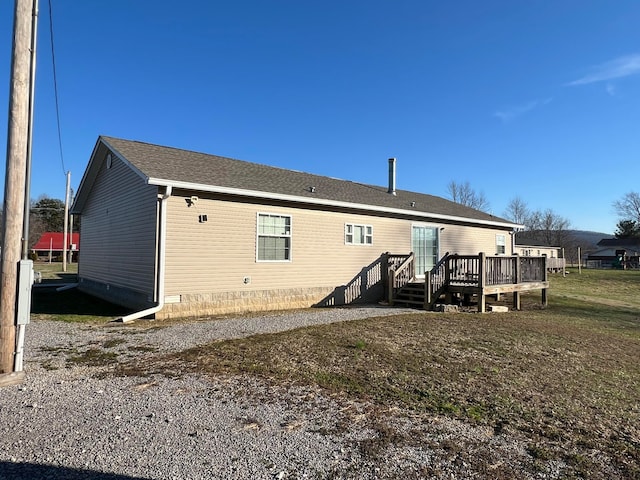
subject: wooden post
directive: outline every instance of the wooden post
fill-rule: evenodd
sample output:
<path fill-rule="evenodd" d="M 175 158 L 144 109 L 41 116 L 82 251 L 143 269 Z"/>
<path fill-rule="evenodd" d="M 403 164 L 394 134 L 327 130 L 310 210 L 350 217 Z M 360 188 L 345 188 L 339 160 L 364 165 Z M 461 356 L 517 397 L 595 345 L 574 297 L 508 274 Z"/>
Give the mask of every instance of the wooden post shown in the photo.
<path fill-rule="evenodd" d="M 543 287 L 541 297 L 542 297 L 541 301 L 543 306 L 547 306 L 548 304 L 547 293 L 547 289 Z M 546 263 L 546 257 L 544 258 L 543 273 L 543 280 L 544 282 L 548 282 L 548 273 Z"/>
<path fill-rule="evenodd" d="M 515 258 L 514 272 L 515 282 L 517 284 L 521 283 L 521 277 L 520 258 L 516 253 Z M 513 293 L 513 308 L 516 310 L 520 310 L 521 306 L 520 297 L 520 292 L 516 290 Z"/>
<path fill-rule="evenodd" d="M 451 257 L 450 257 L 446 259 L 445 264 L 445 271 L 444 282 L 445 286 L 450 284 L 451 272 Z"/>
<path fill-rule="evenodd" d="M 18 285 L 18 267 L 21 257 L 24 214 L 29 128 L 29 99 L 31 75 L 31 60 L 34 6 L 34 0 L 15 0 L 12 63 L 10 85 L 9 112 L 4 200 L 4 212 L 2 230 L 2 248 L 0 264 L 0 373 L 11 373 L 14 369 L 14 356 L 16 348 L 16 305 Z"/>
<path fill-rule="evenodd" d="M 581 265 L 582 267 L 581 260 L 581 247 L 578 247 L 578 258 L 579 274 L 581 274 Z"/>
<path fill-rule="evenodd" d="M 388 273 L 388 302 L 389 306 L 393 306 L 394 304 L 394 297 L 393 292 L 394 294 L 395 274 L 395 270 L 391 268 Z"/>
<path fill-rule="evenodd" d="M 432 280 L 429 272 L 425 272 L 425 287 L 424 298 L 425 298 L 423 307 L 426 311 L 431 309 L 432 295 Z"/>
<path fill-rule="evenodd" d="M 484 289 L 486 282 L 486 256 L 484 252 L 479 252 L 478 291 L 478 312 L 483 314 L 486 310 L 485 301 L 485 296 Z"/>

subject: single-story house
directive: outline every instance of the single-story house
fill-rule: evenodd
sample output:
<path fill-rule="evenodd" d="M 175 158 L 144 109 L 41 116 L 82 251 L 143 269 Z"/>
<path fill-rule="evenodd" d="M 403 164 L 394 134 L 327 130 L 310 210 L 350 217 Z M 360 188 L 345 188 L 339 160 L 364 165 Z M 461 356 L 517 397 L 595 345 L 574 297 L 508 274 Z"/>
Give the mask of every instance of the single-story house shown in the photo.
<path fill-rule="evenodd" d="M 32 251 L 40 257 L 50 258 L 60 256 L 63 254 L 65 244 L 64 239 L 64 233 L 60 232 L 44 232 L 36 244 L 32 246 Z M 67 252 L 72 252 L 74 258 L 76 258 L 80 247 L 80 234 L 76 232 L 74 233 L 68 233 L 67 236 L 66 248 Z"/>
<path fill-rule="evenodd" d="M 446 252 L 468 255 L 513 255 L 512 233 L 523 226 L 436 196 L 396 189 L 396 159 L 388 159 L 389 185 L 384 187 L 364 184 L 164 146 L 102 136 L 97 141 L 80 184 L 71 212 L 82 217 L 83 253 L 79 263 L 78 288 L 97 297 L 138 310 L 126 319 L 152 315 L 161 318 L 294 308 L 384 299 L 384 262 L 389 254 L 415 253 L 415 278 L 423 277 Z"/>
<path fill-rule="evenodd" d="M 551 246 L 539 244 L 523 245 L 517 243 L 517 238 L 514 247 L 514 254 L 529 257 L 527 256 L 547 257 L 547 268 L 552 271 L 563 271 L 565 267 L 565 260 L 563 256 L 563 252 L 561 247 Z M 520 235 L 519 233 L 516 237 Z"/>
<path fill-rule="evenodd" d="M 524 245 L 516 244 L 515 247 L 514 253 L 523 256 L 542 256 L 550 258 L 562 258 L 562 248 L 558 247 L 541 245 Z"/>
<path fill-rule="evenodd" d="M 640 268 L 640 238 L 607 238 L 600 240 L 597 244 L 599 250 L 589 254 L 587 258 L 587 266 L 594 268 Z"/>

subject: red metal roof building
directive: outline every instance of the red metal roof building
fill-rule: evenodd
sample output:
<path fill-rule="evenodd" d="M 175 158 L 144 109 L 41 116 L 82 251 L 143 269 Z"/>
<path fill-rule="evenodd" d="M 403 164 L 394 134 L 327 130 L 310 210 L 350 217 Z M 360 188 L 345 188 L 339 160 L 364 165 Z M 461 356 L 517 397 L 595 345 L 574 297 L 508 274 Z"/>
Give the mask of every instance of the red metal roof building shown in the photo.
<path fill-rule="evenodd" d="M 37 252 L 62 252 L 64 248 L 64 242 L 63 240 L 64 234 L 60 232 L 46 232 L 41 235 L 39 240 L 31 249 Z M 73 233 L 71 234 L 67 234 L 67 250 L 79 251 L 79 233 Z"/>

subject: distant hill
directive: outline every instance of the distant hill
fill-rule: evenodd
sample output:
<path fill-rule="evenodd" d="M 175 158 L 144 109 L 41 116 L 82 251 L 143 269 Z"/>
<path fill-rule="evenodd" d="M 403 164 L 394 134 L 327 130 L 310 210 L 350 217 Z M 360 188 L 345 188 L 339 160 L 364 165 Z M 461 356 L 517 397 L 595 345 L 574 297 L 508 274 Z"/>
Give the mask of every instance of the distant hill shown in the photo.
<path fill-rule="evenodd" d="M 574 237 L 580 246 L 584 248 L 591 247 L 595 249 L 597 248 L 597 243 L 601 240 L 607 238 L 615 238 L 615 235 L 606 233 L 589 231 L 579 230 L 568 230 Z"/>
<path fill-rule="evenodd" d="M 591 252 L 599 249 L 597 243 L 603 239 L 608 238 L 615 238 L 615 235 L 600 232 L 577 230 L 565 230 L 560 237 L 556 240 L 556 244 L 547 246 L 560 246 L 570 248 L 577 247 L 581 247 L 582 252 Z M 523 245 L 546 245 L 537 232 L 533 231 L 523 231 L 516 234 L 516 244 Z"/>

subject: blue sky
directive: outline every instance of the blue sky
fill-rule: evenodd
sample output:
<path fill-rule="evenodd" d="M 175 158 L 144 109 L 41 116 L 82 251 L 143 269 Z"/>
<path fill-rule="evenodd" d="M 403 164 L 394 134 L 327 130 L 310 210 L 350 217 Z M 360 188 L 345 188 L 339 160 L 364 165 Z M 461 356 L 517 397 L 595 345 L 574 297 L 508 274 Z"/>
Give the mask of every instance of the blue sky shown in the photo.
<path fill-rule="evenodd" d="M 629 191 L 640 191 L 640 1 L 553 0 L 541 1 L 321 0 L 184 0 L 180 2 L 159 0 L 53 0 L 53 22 L 64 166 L 59 151 L 53 87 L 48 0 L 40 0 L 38 56 L 31 196 L 64 197 L 66 170 L 71 171 L 73 189 L 77 188 L 98 135 L 102 134 L 178 147 L 371 184 L 387 185 L 387 158 L 397 157 L 397 187 L 446 197 L 449 181 L 466 182 L 489 199 L 492 214 L 502 215 L 509 201 L 519 195 L 533 210 L 549 208 L 570 221 L 572 228 L 612 233 L 619 219 L 611 205 Z M 14 1 L 0 1 L 0 112 L 7 112 Z M 6 146 L 7 118 L 0 119 L 0 144 Z"/>

